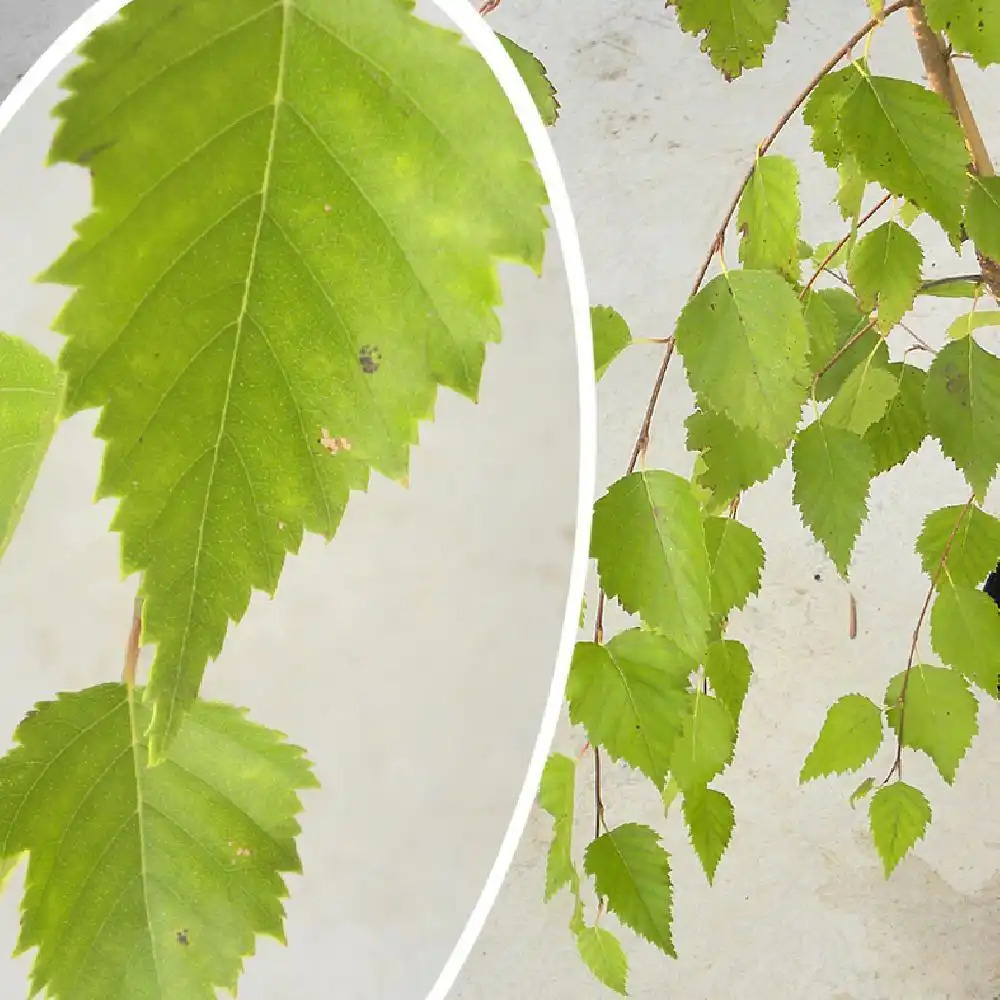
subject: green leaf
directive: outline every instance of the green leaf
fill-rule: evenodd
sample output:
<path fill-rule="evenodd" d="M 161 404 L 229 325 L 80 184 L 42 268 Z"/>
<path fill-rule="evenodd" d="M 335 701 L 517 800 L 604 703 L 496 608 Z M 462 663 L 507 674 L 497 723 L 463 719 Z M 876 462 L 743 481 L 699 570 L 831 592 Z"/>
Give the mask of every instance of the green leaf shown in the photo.
<path fill-rule="evenodd" d="M 98 435 L 107 442 L 98 496 L 121 498 L 112 527 L 121 534 L 123 571 L 142 573 L 143 644 L 157 646 L 147 694 L 154 705 L 150 753 L 159 760 L 197 694 L 208 661 L 219 654 L 229 622 L 243 618 L 253 589 L 274 593 L 286 554 L 298 550 L 305 530 L 332 537 L 352 490 L 366 489 L 370 469 L 404 481 L 419 422 L 431 417 L 439 384 L 476 398 L 487 342 L 499 340 L 497 261 L 504 258 L 540 267 L 544 248 L 544 188 L 520 125 L 485 61 L 458 36 L 415 18 L 409 0 L 330 4 L 307 0 L 180 4 L 165 18 L 161 0 L 135 0 L 85 42 L 84 61 L 69 74 L 51 160 L 87 164 L 93 177 L 93 212 L 78 228 L 79 238 L 43 278 L 76 289 L 58 319 L 69 413 L 101 407 Z"/>
<path fill-rule="evenodd" d="M 692 844 L 700 860 L 709 883 L 713 882 L 719 863 L 730 842 L 735 823 L 734 807 L 728 797 L 722 792 L 708 788 L 696 788 L 684 795 L 682 809 Z"/>
<path fill-rule="evenodd" d="M 614 484 L 594 506 L 590 555 L 596 559 L 602 587 L 607 595 L 617 599 L 626 611 L 639 614 L 645 623 L 665 633 L 686 653 L 698 660 L 705 647 L 710 618 L 709 566 L 701 510 L 689 482 L 667 471 L 634 472 Z"/>
<path fill-rule="evenodd" d="M 844 265 L 847 261 L 851 247 L 851 241 L 839 240 L 824 241 L 816 246 L 811 262 L 818 268 L 822 267 L 827 270 L 835 270 Z"/>
<path fill-rule="evenodd" d="M 713 692 L 730 714 L 734 725 L 738 724 L 752 674 L 752 667 L 747 650 L 740 641 L 726 639 L 714 642 L 708 648 L 704 661 L 705 672 Z"/>
<path fill-rule="evenodd" d="M 627 995 L 628 962 L 624 951 L 618 939 L 610 932 L 598 926 L 580 928 L 576 935 L 576 940 L 579 953 L 586 966 L 601 983 L 623 996 Z"/>
<path fill-rule="evenodd" d="M 1000 61 L 1000 3 L 996 0 L 923 0 L 928 24 L 936 31 L 945 32 L 955 50 L 970 54 L 981 68 Z"/>
<path fill-rule="evenodd" d="M 899 387 L 899 378 L 877 361 L 879 354 L 875 352 L 862 361 L 846 379 L 822 415 L 821 419 L 825 426 L 843 428 L 861 437 L 869 428 L 883 418 Z"/>
<path fill-rule="evenodd" d="M 556 90 L 548 78 L 546 67 L 534 55 L 518 45 L 509 38 L 497 32 L 497 37 L 507 52 L 523 80 L 532 98 L 543 124 L 549 127 L 554 126 L 558 119 L 560 108 L 556 95 Z"/>
<path fill-rule="evenodd" d="M 595 367 L 595 379 L 599 381 L 617 356 L 633 342 L 631 333 L 626 322 L 616 310 L 606 306 L 595 306 L 590 309 Z"/>
<path fill-rule="evenodd" d="M 754 531 L 730 517 L 712 517 L 705 520 L 705 538 L 711 568 L 712 614 L 718 616 L 725 616 L 734 609 L 742 609 L 751 596 L 759 593 L 765 560 L 763 545 Z"/>
<path fill-rule="evenodd" d="M 711 491 L 716 500 L 726 502 L 757 483 L 765 481 L 782 462 L 787 448 L 772 444 L 753 431 L 737 427 L 727 416 L 702 407 L 693 412 L 685 421 L 688 450 L 699 453 L 704 465 L 697 478 L 698 485 Z"/>
<path fill-rule="evenodd" d="M 899 219 L 901 224 L 908 228 L 923 214 L 920 209 L 911 202 L 904 200 L 899 207 Z"/>
<path fill-rule="evenodd" d="M 5 857 L 30 851 L 17 953 L 38 947 L 31 977 L 32 994 L 44 990 L 54 1000 L 131 1000 L 135 998 L 215 1000 L 217 986 L 235 993 L 243 958 L 253 953 L 256 935 L 266 934 L 283 942 L 283 873 L 302 870 L 295 845 L 300 790 L 317 784 L 301 751 L 273 732 L 248 721 L 240 709 L 196 700 L 162 767 L 149 768 L 144 734 L 150 711 L 121 684 L 103 684 L 38 705 L 16 729 L 16 746 L 0 762 L 0 839 Z"/>
<path fill-rule="evenodd" d="M 800 419 L 802 407 L 808 395 L 808 334 L 798 296 L 778 274 L 770 271 L 736 270 L 717 275 L 685 305 L 676 327 L 676 346 L 684 361 L 692 389 L 708 407 L 729 417 L 737 426 L 751 430 L 780 448 L 787 445 Z"/>
<path fill-rule="evenodd" d="M 958 237 L 967 182 L 966 171 L 968 156 L 961 128 L 944 100 L 923 86 L 904 80 L 858 73 L 859 83 L 841 109 L 839 132 L 846 150 L 853 155 L 867 178 L 883 187 L 890 193 L 907 199 L 936 219 L 953 239 Z"/>
<path fill-rule="evenodd" d="M 845 154 L 844 159 L 837 165 L 839 184 L 835 200 L 840 210 L 842 218 L 846 220 L 857 220 L 860 216 L 865 192 L 867 188 L 867 182 L 855 158 Z M 845 249 L 852 249 L 853 239 L 845 245 Z"/>
<path fill-rule="evenodd" d="M 925 796 L 916 788 L 901 781 L 897 781 L 879 789 L 872 798 L 869 808 L 869 817 L 874 843 L 883 862 L 885 874 L 887 878 L 906 854 L 924 835 L 931 819 L 931 807 Z"/>
<path fill-rule="evenodd" d="M 923 370 L 904 363 L 892 363 L 887 368 L 897 378 L 897 389 L 889 401 L 883 416 L 869 427 L 864 434 L 864 439 L 870 448 L 874 457 L 876 474 L 881 474 L 904 462 L 909 456 L 918 450 L 927 434 L 927 427 L 924 409 L 924 395 L 926 383 L 926 374 Z"/>
<path fill-rule="evenodd" d="M 980 328 L 1000 326 L 1000 311 L 992 310 L 985 311 L 973 311 L 959 317 L 951 323 L 947 331 L 948 337 L 954 340 L 960 340 L 970 336 L 973 331 Z"/>
<path fill-rule="evenodd" d="M 965 225 L 969 236 L 983 255 L 995 259 L 1000 258 L 1000 178 L 994 176 L 985 178 L 974 175 L 970 179 L 970 189 L 965 211 Z"/>
<path fill-rule="evenodd" d="M 923 254 L 920 244 L 914 236 L 895 222 L 889 221 L 868 233 L 858 243 L 848 263 L 848 273 L 863 310 L 878 310 L 878 326 L 886 332 L 896 325 L 911 308 L 920 283 Z"/>
<path fill-rule="evenodd" d="M 812 131 L 812 147 L 822 155 L 827 166 L 834 169 L 838 168 L 845 158 L 844 145 L 840 132 L 840 119 L 844 105 L 861 83 L 861 75 L 854 66 L 825 75 L 811 93 L 803 109 L 803 121 Z"/>
<path fill-rule="evenodd" d="M 53 362 L 25 341 L 0 332 L 0 558 L 6 551 L 38 475 L 43 460 L 56 428 L 61 402 L 61 379 Z"/>
<path fill-rule="evenodd" d="M 792 452 L 792 461 L 795 478 L 793 500 L 800 510 L 803 522 L 825 549 L 841 575 L 846 577 L 855 542 L 868 512 L 867 500 L 875 466 L 871 450 L 862 438 L 847 430 L 828 426 L 820 420 L 800 431 Z"/>
<path fill-rule="evenodd" d="M 572 859 L 572 836 L 574 812 L 575 778 L 576 765 L 572 759 L 563 754 L 551 753 L 546 762 L 539 789 L 538 800 L 540 807 L 553 818 L 553 833 L 547 856 L 546 869 L 545 901 L 549 900 L 564 886 L 569 886 L 576 895 L 579 891 L 579 877 Z"/>
<path fill-rule="evenodd" d="M 917 664 L 912 667 L 906 687 L 902 745 L 924 752 L 932 760 L 946 782 L 953 783 L 958 766 L 978 730 L 977 718 L 978 704 L 961 673 L 954 669 Z M 904 674 L 900 673 L 890 681 L 885 697 L 888 723 L 899 736 L 900 712 L 899 698 L 903 688 Z"/>
<path fill-rule="evenodd" d="M 975 299 L 981 294 L 983 282 L 972 278 L 956 278 L 925 282 L 921 287 L 918 294 L 930 297 L 947 298 Z"/>
<path fill-rule="evenodd" d="M 794 162 L 786 157 L 766 155 L 757 159 L 750 179 L 741 197 L 737 220 L 740 229 L 739 260 L 748 268 L 774 269 L 793 281 L 798 279 L 800 271 L 798 250 L 801 209 L 798 194 L 799 174 Z"/>
<path fill-rule="evenodd" d="M 958 505 L 939 509 L 927 515 L 914 549 L 920 557 L 924 573 L 936 581 L 937 588 L 942 589 L 948 580 L 959 586 L 979 587 L 995 566 L 1000 552 L 1000 521 L 974 506 Z M 945 565 L 939 575 L 942 560 Z"/>
<path fill-rule="evenodd" d="M 959 671 L 970 681 L 994 698 L 1000 697 L 1000 615 L 993 599 L 981 591 L 968 586 L 953 585 L 944 581 L 931 611 L 931 636 L 933 648 L 943 662 Z"/>
<path fill-rule="evenodd" d="M 729 81 L 738 78 L 744 70 L 761 66 L 765 50 L 772 42 L 779 24 L 787 19 L 789 0 L 667 0 L 666 7 L 675 9 L 681 29 L 692 36 L 702 36 L 701 51 L 708 54 L 712 64 Z"/>
<path fill-rule="evenodd" d="M 1000 359 L 984 350 L 971 337 L 945 345 L 937 354 L 928 371 L 924 400 L 929 431 L 939 442 L 945 455 L 953 461 L 966 478 L 977 497 L 981 499 L 1000 465 Z"/>
<path fill-rule="evenodd" d="M 869 776 L 861 782 L 851 795 L 849 801 L 852 808 L 855 808 L 857 802 L 867 796 L 871 791 L 874 786 L 874 778 Z"/>
<path fill-rule="evenodd" d="M 870 699 L 860 694 L 850 694 L 841 698 L 830 707 L 816 743 L 806 758 L 798 779 L 802 784 L 818 777 L 858 770 L 874 757 L 883 742 L 882 712 Z"/>
<path fill-rule="evenodd" d="M 660 789 L 668 771 L 675 742 L 681 731 L 688 708 L 687 690 L 690 675 L 698 665 L 665 637 L 642 629 L 631 629 L 615 636 L 607 646 L 580 641 L 575 648 L 567 689 L 571 723 L 584 727 L 591 744 L 603 746 L 612 759 L 624 761 L 643 772 Z"/>
<path fill-rule="evenodd" d="M 732 761 L 737 731 L 733 718 L 726 706 L 717 698 L 696 690 L 689 695 L 690 710 L 684 720 L 683 729 L 676 743 L 671 764 L 671 772 L 679 787 L 686 794 L 697 787 L 707 785 Z"/>
<path fill-rule="evenodd" d="M 614 828 L 591 842 L 585 853 L 584 866 L 586 873 L 592 877 L 599 897 L 606 899 L 608 910 L 616 915 L 623 924 L 670 956 L 677 958 L 671 935 L 672 911 L 672 890 L 669 855 L 661 846 L 659 835 L 646 825 L 627 823 Z"/>

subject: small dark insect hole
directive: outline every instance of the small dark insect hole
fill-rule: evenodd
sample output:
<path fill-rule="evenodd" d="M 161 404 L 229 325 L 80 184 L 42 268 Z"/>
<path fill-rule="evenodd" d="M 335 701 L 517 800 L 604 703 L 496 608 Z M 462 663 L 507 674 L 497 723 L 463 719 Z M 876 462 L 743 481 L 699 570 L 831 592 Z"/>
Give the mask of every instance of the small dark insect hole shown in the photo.
<path fill-rule="evenodd" d="M 360 347 L 358 355 L 359 364 L 365 374 L 373 374 L 379 370 L 382 358 L 381 353 L 376 345 L 365 344 Z"/>
<path fill-rule="evenodd" d="M 176 933 L 176 939 L 179 944 L 186 946 L 190 943 L 187 929 L 182 929 Z"/>

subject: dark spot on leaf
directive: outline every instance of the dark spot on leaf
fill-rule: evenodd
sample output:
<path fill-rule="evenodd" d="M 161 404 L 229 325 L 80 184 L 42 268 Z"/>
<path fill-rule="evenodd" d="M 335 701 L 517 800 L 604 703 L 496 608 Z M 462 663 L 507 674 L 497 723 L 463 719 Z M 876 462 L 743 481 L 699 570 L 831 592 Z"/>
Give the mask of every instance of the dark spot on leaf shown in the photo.
<path fill-rule="evenodd" d="M 360 347 L 358 356 L 358 360 L 364 374 L 373 374 L 379 370 L 382 358 L 381 354 L 377 346 L 365 344 Z"/>
<path fill-rule="evenodd" d="M 188 929 L 183 929 L 176 932 L 176 939 L 178 943 L 184 946 L 189 945 Z"/>

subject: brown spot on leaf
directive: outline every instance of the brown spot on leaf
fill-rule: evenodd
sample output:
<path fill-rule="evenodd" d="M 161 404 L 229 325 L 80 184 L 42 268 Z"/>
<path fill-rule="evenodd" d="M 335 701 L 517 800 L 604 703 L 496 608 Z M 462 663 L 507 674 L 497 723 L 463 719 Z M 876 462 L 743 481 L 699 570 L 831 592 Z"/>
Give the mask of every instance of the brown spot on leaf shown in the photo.
<path fill-rule="evenodd" d="M 321 431 L 321 436 L 318 442 L 331 454 L 337 454 L 342 451 L 350 451 L 352 446 L 350 441 L 344 437 L 336 437 L 331 435 L 328 429 L 324 427 Z"/>
<path fill-rule="evenodd" d="M 382 358 L 381 353 L 376 345 L 365 344 L 360 347 L 358 357 L 359 364 L 365 374 L 373 374 L 379 370 Z"/>

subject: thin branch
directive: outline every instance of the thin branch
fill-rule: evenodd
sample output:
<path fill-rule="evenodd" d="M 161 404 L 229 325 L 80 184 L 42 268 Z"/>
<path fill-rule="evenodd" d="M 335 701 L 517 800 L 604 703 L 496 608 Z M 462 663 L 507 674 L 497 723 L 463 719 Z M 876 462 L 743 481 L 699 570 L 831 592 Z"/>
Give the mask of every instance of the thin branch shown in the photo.
<path fill-rule="evenodd" d="M 877 318 L 873 317 L 841 346 L 821 369 L 814 375 L 812 386 L 812 394 L 815 398 L 815 392 L 819 381 L 824 374 L 831 369 L 836 362 L 856 343 L 870 330 L 877 324 Z"/>

